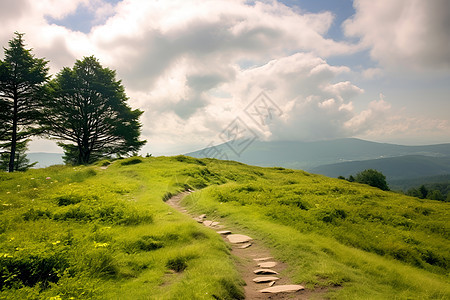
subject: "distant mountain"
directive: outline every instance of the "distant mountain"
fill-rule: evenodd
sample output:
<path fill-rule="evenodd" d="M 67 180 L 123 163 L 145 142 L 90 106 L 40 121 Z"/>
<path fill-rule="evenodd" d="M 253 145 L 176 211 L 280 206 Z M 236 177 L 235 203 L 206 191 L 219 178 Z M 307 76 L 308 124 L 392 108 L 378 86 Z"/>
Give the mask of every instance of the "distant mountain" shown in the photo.
<path fill-rule="evenodd" d="M 425 177 L 450 174 L 450 156 L 442 157 L 435 157 L 419 155 L 408 155 L 403 156 L 360 161 L 356 161 L 333 164 L 325 165 L 313 168 L 309 171 L 313 173 L 325 175 L 331 177 L 337 177 L 340 175 L 347 177 L 350 175 L 354 175 L 359 172 L 366 169 L 375 169 L 382 172 L 387 177 L 388 181 L 405 179 L 421 178 Z"/>
<path fill-rule="evenodd" d="M 27 157 L 30 161 L 31 163 L 33 162 L 37 162 L 39 163 L 34 166 L 34 168 L 42 168 L 47 167 L 52 165 L 63 164 L 63 158 L 62 160 L 63 154 L 61 153 L 52 153 L 38 152 L 34 152 L 32 153 L 27 153 Z"/>
<path fill-rule="evenodd" d="M 434 157 L 450 157 L 450 143 L 444 144 L 421 146 L 407 146 L 383 143 L 378 143 L 352 138 L 325 141 L 309 142 L 288 141 L 284 142 L 278 141 L 272 142 L 255 141 L 244 150 L 234 148 L 238 155 L 226 143 L 185 154 L 187 155 L 199 158 L 206 157 L 213 157 L 234 160 L 253 165 L 262 166 L 279 166 L 310 171 L 319 166 L 323 165 L 354 161 L 359 161 L 412 155 Z M 221 156 L 215 155 L 220 152 Z M 239 142 L 233 144 L 239 145 Z"/>

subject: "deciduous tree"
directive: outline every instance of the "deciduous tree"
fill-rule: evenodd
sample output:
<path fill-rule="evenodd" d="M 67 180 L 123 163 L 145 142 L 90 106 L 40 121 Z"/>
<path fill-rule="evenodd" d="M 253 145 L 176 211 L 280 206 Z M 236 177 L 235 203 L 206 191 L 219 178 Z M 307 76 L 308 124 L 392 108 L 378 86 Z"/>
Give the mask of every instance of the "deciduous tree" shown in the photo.
<path fill-rule="evenodd" d="M 355 178 L 355 181 L 360 183 L 367 184 L 371 186 L 379 188 L 386 191 L 390 189 L 389 188 L 386 181 L 386 177 L 380 172 L 373 169 L 367 169 L 357 174 Z"/>

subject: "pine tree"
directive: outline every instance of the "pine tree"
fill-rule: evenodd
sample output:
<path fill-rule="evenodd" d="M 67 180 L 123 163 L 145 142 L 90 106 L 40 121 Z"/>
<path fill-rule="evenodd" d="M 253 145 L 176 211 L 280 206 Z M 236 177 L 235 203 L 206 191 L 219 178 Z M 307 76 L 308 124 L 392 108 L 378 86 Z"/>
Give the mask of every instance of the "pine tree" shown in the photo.
<path fill-rule="evenodd" d="M 0 106 L 1 110 L 0 117 L 0 147 L 3 153 L 8 153 L 9 160 L 8 165 L 8 171 L 12 173 L 15 169 L 16 157 L 16 152 L 21 143 L 27 140 L 38 132 L 37 122 L 39 114 L 39 101 L 43 96 L 45 85 L 49 79 L 48 75 L 47 60 L 35 58 L 30 49 L 25 49 L 23 34 L 15 32 L 15 38 L 9 41 L 9 48 L 4 50 L 4 60 L 0 60 Z"/>
<path fill-rule="evenodd" d="M 51 97 L 46 98 L 43 104 L 42 122 L 44 126 L 43 131 L 49 137 L 60 141 L 59 145 L 65 150 L 65 163 L 80 164 L 89 164 L 99 159 L 113 155 L 119 157 L 136 153 L 146 142 L 139 139 L 141 125 L 138 120 L 143 111 L 131 109 L 126 102 L 128 100 L 121 82 L 115 79 L 115 71 L 102 67 L 97 59 L 92 56 L 77 60 L 73 68 L 64 68 L 50 84 Z"/>
<path fill-rule="evenodd" d="M 27 157 L 26 153 L 28 140 L 16 144 L 17 145 L 15 154 L 15 158 L 14 171 L 25 171 L 37 164 L 37 162 L 30 163 L 30 161 Z M 9 166 L 10 157 L 10 153 L 6 152 L 1 154 L 0 155 L 0 170 L 4 170 L 4 171 L 8 170 Z"/>

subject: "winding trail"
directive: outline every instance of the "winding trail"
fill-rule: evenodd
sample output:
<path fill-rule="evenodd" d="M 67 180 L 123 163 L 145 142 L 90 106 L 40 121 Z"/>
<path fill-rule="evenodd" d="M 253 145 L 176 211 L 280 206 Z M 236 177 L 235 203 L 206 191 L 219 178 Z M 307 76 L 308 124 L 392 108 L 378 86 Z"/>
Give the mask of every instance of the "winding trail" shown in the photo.
<path fill-rule="evenodd" d="M 226 228 L 218 222 L 214 220 L 208 220 L 207 215 L 194 216 L 181 206 L 180 201 L 191 192 L 183 192 L 170 198 L 166 203 L 177 210 L 188 215 L 200 223 L 214 230 L 221 235 L 225 242 L 231 245 L 231 252 L 235 259 L 236 265 L 246 284 L 245 288 L 245 299 L 310 299 L 313 295 L 315 299 L 322 299 L 326 290 L 306 290 L 302 286 L 292 284 L 289 279 L 282 273 L 286 268 L 286 264 L 273 258 L 268 248 L 264 247 L 261 242 L 244 235 L 229 226 Z"/>

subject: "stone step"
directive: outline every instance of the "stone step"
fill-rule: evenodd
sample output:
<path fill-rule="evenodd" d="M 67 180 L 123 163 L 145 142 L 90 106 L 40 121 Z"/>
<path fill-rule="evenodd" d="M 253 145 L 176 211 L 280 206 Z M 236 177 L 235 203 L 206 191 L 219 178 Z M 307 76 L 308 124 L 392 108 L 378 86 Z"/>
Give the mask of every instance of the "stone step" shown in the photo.
<path fill-rule="evenodd" d="M 239 234 L 231 234 L 227 236 L 227 237 L 230 242 L 231 243 L 235 244 L 246 243 L 252 240 L 252 238 L 245 235 Z"/>
<path fill-rule="evenodd" d="M 219 225 L 219 222 L 212 221 L 208 220 L 204 220 L 206 221 L 203 221 L 203 225 L 204 225 L 208 227 L 213 227 Z"/>
<path fill-rule="evenodd" d="M 254 270 L 254 273 L 258 275 L 264 275 L 273 274 L 277 274 L 279 273 L 275 271 L 270 269 L 256 269 L 258 270 Z"/>
<path fill-rule="evenodd" d="M 263 262 L 258 264 L 259 267 L 262 268 L 272 268 L 276 266 L 277 264 L 277 262 L 269 261 L 271 262 Z"/>
<path fill-rule="evenodd" d="M 262 261 L 266 261 L 273 258 L 274 257 L 265 257 L 261 258 L 254 258 L 253 260 L 258 262 Z"/>
<path fill-rule="evenodd" d="M 238 247 L 238 248 L 243 249 L 250 248 L 248 247 L 252 246 L 252 243 L 247 243 L 245 244 L 244 244 Z"/>
<path fill-rule="evenodd" d="M 256 283 L 265 283 L 275 281 L 280 279 L 280 278 L 272 276 L 267 276 L 263 277 L 257 277 L 252 280 Z"/>
<path fill-rule="evenodd" d="M 273 286 L 259 291 L 262 293 L 272 293 L 277 294 L 275 293 L 291 292 L 295 292 L 306 289 L 303 286 L 299 285 L 280 285 L 276 286 Z"/>

